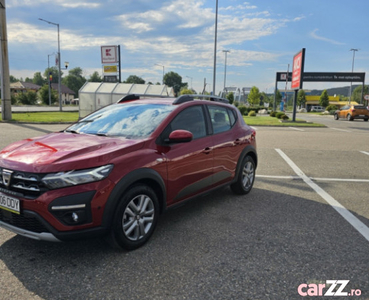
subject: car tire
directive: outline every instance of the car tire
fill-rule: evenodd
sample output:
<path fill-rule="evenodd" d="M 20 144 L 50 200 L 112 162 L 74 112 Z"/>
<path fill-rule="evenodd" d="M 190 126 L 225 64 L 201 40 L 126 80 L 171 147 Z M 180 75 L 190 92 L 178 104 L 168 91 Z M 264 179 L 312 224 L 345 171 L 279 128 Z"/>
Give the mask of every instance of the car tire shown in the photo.
<path fill-rule="evenodd" d="M 149 240 L 155 229 L 158 220 L 159 212 L 159 203 L 156 194 L 148 185 L 138 184 L 129 189 L 122 197 L 120 202 L 118 205 L 114 215 L 112 229 L 108 237 L 108 241 L 114 248 L 130 250 L 136 249 L 144 245 Z"/>
<path fill-rule="evenodd" d="M 347 120 L 349 121 L 353 121 L 353 119 L 349 113 L 347 116 Z"/>
<path fill-rule="evenodd" d="M 334 119 L 337 120 L 339 119 L 338 114 L 334 114 Z"/>
<path fill-rule="evenodd" d="M 250 156 L 246 156 L 242 161 L 239 173 L 237 179 L 237 181 L 230 186 L 232 191 L 236 194 L 241 195 L 248 194 L 251 190 L 253 186 L 253 184 L 255 180 L 255 173 L 256 169 L 255 167 L 255 163 L 252 157 Z"/>
<path fill-rule="evenodd" d="M 366 118 L 363 120 L 367 122 L 368 120 L 368 118 Z"/>

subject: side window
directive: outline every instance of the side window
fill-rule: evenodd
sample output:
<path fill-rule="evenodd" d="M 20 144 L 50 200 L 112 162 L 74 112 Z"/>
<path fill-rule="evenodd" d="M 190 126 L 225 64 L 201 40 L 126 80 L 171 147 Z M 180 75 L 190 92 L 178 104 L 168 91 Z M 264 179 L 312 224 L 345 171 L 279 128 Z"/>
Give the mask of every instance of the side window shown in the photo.
<path fill-rule="evenodd" d="M 231 122 L 230 117 L 227 111 L 227 108 L 218 106 L 212 106 L 210 105 L 208 106 L 212 124 L 214 134 L 220 133 L 229 130 L 231 127 Z"/>
<path fill-rule="evenodd" d="M 204 116 L 202 106 L 194 106 L 186 109 L 179 113 L 173 120 L 170 125 L 171 127 L 171 131 L 181 129 L 189 131 L 193 134 L 194 139 L 200 138 L 206 136 L 206 125 Z"/>
<path fill-rule="evenodd" d="M 231 127 L 235 124 L 236 120 L 235 113 L 232 109 L 227 109 L 228 111 L 229 116 L 230 120 L 230 123 Z"/>

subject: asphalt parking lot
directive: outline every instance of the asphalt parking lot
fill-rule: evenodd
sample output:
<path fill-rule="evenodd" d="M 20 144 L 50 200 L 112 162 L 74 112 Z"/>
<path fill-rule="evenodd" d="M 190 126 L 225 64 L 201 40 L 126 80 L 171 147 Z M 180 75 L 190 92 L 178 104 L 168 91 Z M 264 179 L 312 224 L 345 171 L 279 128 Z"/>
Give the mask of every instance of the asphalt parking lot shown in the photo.
<path fill-rule="evenodd" d="M 256 127 L 259 159 L 256 182 L 251 193 L 245 196 L 234 196 L 228 188 L 187 204 L 162 216 L 153 237 L 144 247 L 132 252 L 118 252 L 112 249 L 102 240 L 91 240 L 72 243 L 49 243 L 30 240 L 0 229 L 0 299 L 308 299 L 342 299 L 327 294 L 342 295 L 356 299 L 369 299 L 369 210 L 368 199 L 369 177 L 369 123 L 360 120 L 352 122 L 342 120 L 332 122 L 334 117 L 308 116 L 328 126 L 324 128 L 296 128 Z M 13 141 L 62 129 L 65 125 L 48 125 L 10 124 L 0 123 L 0 149 Z M 337 287 L 331 294 L 328 290 L 327 280 L 337 281 Z M 347 284 L 342 291 L 337 290 L 345 280 Z M 320 293 L 326 297 L 309 297 Z M 313 287 L 321 287 L 320 292 Z"/>

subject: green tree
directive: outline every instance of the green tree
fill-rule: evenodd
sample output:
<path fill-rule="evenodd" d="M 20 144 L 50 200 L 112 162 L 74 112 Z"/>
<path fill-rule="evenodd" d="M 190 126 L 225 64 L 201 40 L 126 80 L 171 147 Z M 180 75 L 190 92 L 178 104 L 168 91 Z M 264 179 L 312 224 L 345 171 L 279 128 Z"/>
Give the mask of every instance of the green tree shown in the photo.
<path fill-rule="evenodd" d="M 41 86 L 45 84 L 46 82 L 46 80 L 42 77 L 41 72 L 35 72 L 32 81 L 33 83 L 38 85 Z"/>
<path fill-rule="evenodd" d="M 186 88 L 182 88 L 180 92 L 180 95 L 190 94 L 194 94 L 193 90 Z"/>
<path fill-rule="evenodd" d="M 164 84 L 174 89 L 174 93 L 177 95 L 181 89 L 182 88 L 187 86 L 187 83 L 183 83 L 182 81 L 182 77 L 177 73 L 172 71 L 167 73 L 164 76 Z"/>
<path fill-rule="evenodd" d="M 21 81 L 12 75 L 10 75 L 9 80 L 10 78 L 10 83 L 14 83 L 19 81 Z"/>
<path fill-rule="evenodd" d="M 68 87 L 75 92 L 75 95 L 78 99 L 78 93 L 80 88 L 85 84 L 86 80 L 86 79 L 82 74 L 83 72 L 81 68 L 80 67 L 76 67 L 76 68 L 70 70 L 68 76 L 65 76 L 62 80 L 63 85 L 67 86 Z"/>
<path fill-rule="evenodd" d="M 235 93 L 231 92 L 226 95 L 226 99 L 228 99 L 230 104 L 233 104 L 234 100 L 234 94 Z"/>
<path fill-rule="evenodd" d="M 304 90 L 302 89 L 300 90 L 299 91 L 297 97 L 297 105 L 301 107 L 304 107 L 306 102 L 306 94 Z"/>
<path fill-rule="evenodd" d="M 145 80 L 138 76 L 134 75 L 130 75 L 124 82 L 124 83 L 137 84 L 145 84 Z"/>
<path fill-rule="evenodd" d="M 360 85 L 355 88 L 352 94 L 352 101 L 354 101 L 358 103 L 362 103 L 363 102 L 361 97 L 362 95 L 362 85 Z M 367 94 L 368 94 L 369 89 L 368 85 L 364 85 L 364 89 L 363 96 Z"/>
<path fill-rule="evenodd" d="M 91 82 L 102 82 L 102 78 L 96 70 L 90 77 L 88 81 Z"/>
<path fill-rule="evenodd" d="M 25 82 L 29 83 L 33 83 L 33 79 L 28 77 L 26 77 L 25 80 Z"/>
<path fill-rule="evenodd" d="M 251 89 L 247 99 L 250 104 L 253 105 L 259 105 L 260 99 L 260 93 L 259 89 L 255 86 L 254 85 Z"/>
<path fill-rule="evenodd" d="M 43 86 L 42 86 L 40 90 L 39 91 L 39 97 L 42 103 L 48 105 L 49 103 L 49 88 L 47 84 Z M 51 90 L 51 104 L 55 103 L 57 101 L 58 97 L 58 92 L 52 89 Z"/>
<path fill-rule="evenodd" d="M 325 107 L 327 107 L 329 104 L 329 96 L 327 90 L 323 90 L 323 91 L 320 97 L 319 102 L 320 106 Z"/>
<path fill-rule="evenodd" d="M 28 91 L 25 93 L 19 93 L 16 95 L 16 99 L 17 103 L 20 103 L 26 105 L 33 105 L 37 104 L 37 96 L 36 92 L 32 91 Z"/>

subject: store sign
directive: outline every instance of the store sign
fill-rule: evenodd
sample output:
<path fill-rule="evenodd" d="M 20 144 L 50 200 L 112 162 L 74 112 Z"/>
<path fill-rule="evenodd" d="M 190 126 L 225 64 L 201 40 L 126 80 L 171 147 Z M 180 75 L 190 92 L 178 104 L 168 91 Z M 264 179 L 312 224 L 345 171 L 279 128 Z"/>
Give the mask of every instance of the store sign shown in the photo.
<path fill-rule="evenodd" d="M 104 73 L 117 73 L 118 71 L 117 65 L 108 65 L 104 66 Z"/>
<path fill-rule="evenodd" d="M 302 78 L 304 63 L 304 55 L 305 49 L 302 49 L 301 51 L 294 56 L 293 61 L 292 78 L 291 89 L 301 89 L 302 87 Z"/>
<path fill-rule="evenodd" d="M 117 50 L 118 46 L 101 46 L 101 56 L 102 64 L 117 63 L 118 61 L 118 52 Z"/>

